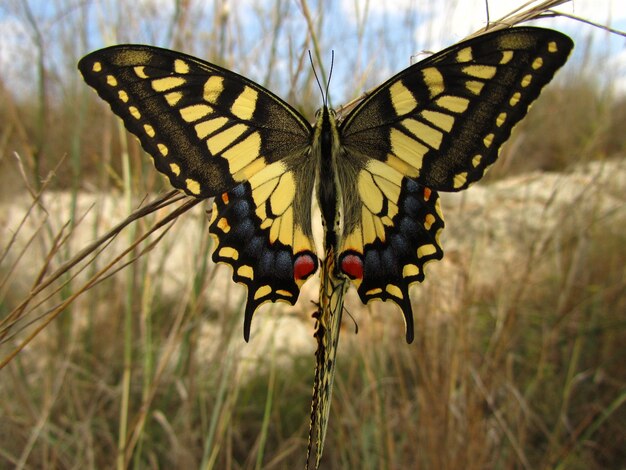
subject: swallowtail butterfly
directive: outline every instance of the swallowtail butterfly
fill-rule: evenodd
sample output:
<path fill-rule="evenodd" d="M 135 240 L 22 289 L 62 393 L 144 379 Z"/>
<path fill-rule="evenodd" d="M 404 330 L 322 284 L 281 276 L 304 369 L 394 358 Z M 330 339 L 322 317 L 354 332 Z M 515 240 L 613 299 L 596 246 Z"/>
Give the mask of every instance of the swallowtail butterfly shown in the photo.
<path fill-rule="evenodd" d="M 353 284 L 364 304 L 376 299 L 394 301 L 404 313 L 407 342 L 413 341 L 414 331 L 409 286 L 424 279 L 424 264 L 444 256 L 438 240 L 444 225 L 437 192 L 462 190 L 481 178 L 498 156 L 499 150 L 540 92 L 567 59 L 574 44 L 566 35 L 547 29 L 520 27 L 487 33 L 448 48 L 400 72 L 375 89 L 342 120 L 327 105 L 321 108 L 313 125 L 294 108 L 263 87 L 234 72 L 179 52 L 141 45 L 119 45 L 90 53 L 78 63 L 84 78 L 123 120 L 127 129 L 137 136 L 159 171 L 167 175 L 173 186 L 196 198 L 215 198 L 209 231 L 218 239 L 212 260 L 233 266 L 233 279 L 248 286 L 243 335 L 248 341 L 253 313 L 262 303 L 280 301 L 295 304 L 303 283 L 319 269 L 321 280 L 317 333 L 318 345 L 309 445 L 315 440 L 317 469 L 321 457 L 328 418 L 336 352 L 345 290 Z M 317 194 L 324 230 L 324 252 L 319 260 L 314 245 L 311 224 L 313 191 Z"/>

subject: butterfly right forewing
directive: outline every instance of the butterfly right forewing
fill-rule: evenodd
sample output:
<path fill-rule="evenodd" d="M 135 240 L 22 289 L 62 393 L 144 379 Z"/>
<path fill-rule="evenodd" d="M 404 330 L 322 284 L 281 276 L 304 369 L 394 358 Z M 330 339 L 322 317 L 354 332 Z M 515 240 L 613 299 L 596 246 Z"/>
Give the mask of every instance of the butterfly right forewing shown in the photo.
<path fill-rule="evenodd" d="M 567 59 L 573 47 L 572 39 L 556 31 L 541 28 L 519 27 L 488 33 L 452 46 L 402 71 L 372 92 L 343 122 L 341 132 L 344 145 L 350 154 L 358 154 L 382 161 L 403 174 L 436 191 L 460 191 L 481 178 L 487 167 L 496 160 L 500 146 L 510 135 L 512 129 L 526 114 L 530 105 Z"/>

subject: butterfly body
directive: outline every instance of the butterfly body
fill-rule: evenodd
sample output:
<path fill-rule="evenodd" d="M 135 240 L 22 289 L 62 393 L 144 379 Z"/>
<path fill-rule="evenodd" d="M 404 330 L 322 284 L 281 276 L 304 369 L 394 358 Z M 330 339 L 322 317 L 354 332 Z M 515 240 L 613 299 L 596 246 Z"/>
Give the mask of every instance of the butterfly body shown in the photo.
<path fill-rule="evenodd" d="M 324 105 L 313 125 L 280 98 L 249 79 L 215 65 L 178 52 L 141 45 L 119 45 L 91 53 L 80 61 L 79 68 L 85 79 L 111 107 L 154 159 L 155 167 L 169 178 L 172 185 L 194 197 L 215 197 L 209 230 L 217 240 L 212 259 L 232 266 L 234 280 L 247 286 L 247 299 L 244 317 L 244 339 L 249 340 L 253 313 L 262 303 L 280 301 L 295 304 L 302 284 L 321 267 L 318 324 L 318 350 L 312 416 L 317 442 L 316 467 L 319 462 L 326 429 L 344 294 L 349 285 L 355 286 L 362 302 L 392 300 L 403 312 L 407 342 L 413 341 L 414 331 L 409 286 L 424 279 L 424 265 L 443 256 L 439 238 L 444 225 L 439 205 L 438 191 L 459 191 L 480 179 L 499 154 L 499 150 L 540 92 L 566 60 L 574 44 L 567 36 L 551 30 L 536 28 L 513 28 L 493 32 L 456 44 L 400 72 L 375 89 L 341 121 Z M 316 253 L 311 223 L 313 191 L 317 194 L 324 228 L 322 262 Z"/>

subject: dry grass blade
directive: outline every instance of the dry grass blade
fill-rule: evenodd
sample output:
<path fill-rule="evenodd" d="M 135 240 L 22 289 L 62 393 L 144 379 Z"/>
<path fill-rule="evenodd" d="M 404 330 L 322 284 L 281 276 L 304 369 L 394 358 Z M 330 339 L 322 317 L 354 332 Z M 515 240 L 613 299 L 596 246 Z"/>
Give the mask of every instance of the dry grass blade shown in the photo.
<path fill-rule="evenodd" d="M 569 14 L 564 12 L 559 12 L 558 15 L 564 17 L 572 19 L 582 23 L 584 23 L 592 26 L 620 36 L 626 37 L 626 32 L 608 26 L 604 24 L 602 24 L 574 15 Z"/>
<path fill-rule="evenodd" d="M 20 231 L 35 209 L 36 208 L 40 209 L 45 213 L 45 208 L 41 202 L 42 195 L 47 188 L 50 177 L 46 180 L 38 192 L 31 185 L 26 173 L 21 157 L 17 152 L 14 152 L 14 156 L 21 179 L 24 186 L 30 195 L 32 201 L 6 245 L 0 256 L 0 265 L 2 264 L 13 247 Z M 10 275 L 13 269 L 9 269 L 7 275 L 0 285 L 0 291 Z M 60 168 L 66 159 L 61 159 L 56 165 L 55 172 Z M 37 229 L 31 238 L 31 242 L 36 237 Z M 41 222 L 42 227 L 45 222 L 45 220 Z M 19 262 L 19 256 L 17 262 Z"/>
<path fill-rule="evenodd" d="M 36 321 L 46 318 L 0 362 L 0 370 L 51 322 L 81 295 L 111 275 L 138 259 L 155 246 L 156 242 L 152 243 L 137 256 L 132 258 L 121 266 L 115 268 L 117 264 L 140 244 L 154 233 L 174 221 L 181 215 L 203 201 L 198 199 L 190 199 L 174 190 L 165 195 L 139 208 L 125 219 L 89 245 L 80 251 L 48 276 L 44 276 L 45 269 L 42 269 L 30 292 L 0 323 L 0 337 L 3 343 L 16 334 L 15 328 L 19 321 L 33 309 L 27 310 L 28 306 L 46 289 L 63 276 L 69 273 L 75 275 L 72 270 L 87 258 L 100 250 L 121 233 L 125 228 L 150 214 L 177 202 L 184 201 L 180 206 L 150 228 L 134 242 L 115 257 L 103 268 L 96 273 L 69 297 L 43 314 Z M 48 266 L 48 262 L 57 252 L 66 224 L 56 236 L 55 241 L 43 266 Z M 97 258 L 96 256 L 80 269 L 82 270 Z M 63 286 L 57 288 L 56 293 Z"/>
<path fill-rule="evenodd" d="M 468 38 L 477 36 L 485 32 L 503 29 L 521 24 L 525 22 L 542 18 L 559 16 L 560 13 L 552 11 L 551 9 L 570 2 L 572 0 L 547 0 L 537 5 L 533 5 L 537 2 L 533 0 L 522 5 L 500 18 L 494 21 L 490 21 L 485 28 L 471 34 Z"/>

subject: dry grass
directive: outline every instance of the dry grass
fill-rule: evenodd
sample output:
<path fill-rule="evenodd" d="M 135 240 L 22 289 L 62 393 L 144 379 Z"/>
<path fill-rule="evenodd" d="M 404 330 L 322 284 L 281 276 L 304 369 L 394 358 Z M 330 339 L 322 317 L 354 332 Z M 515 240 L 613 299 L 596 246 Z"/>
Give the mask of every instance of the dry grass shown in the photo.
<path fill-rule="evenodd" d="M 241 341 L 240 291 L 226 282 L 208 259 L 211 248 L 204 205 L 171 194 L 147 204 L 142 198 L 166 187 L 148 160 L 107 109 L 78 80 L 74 65 L 91 40 L 84 17 L 102 18 L 99 4 L 60 8 L 57 18 L 40 18 L 16 1 L 4 7 L 38 32 L 35 51 L 54 62 L 41 62 L 32 96 L 16 96 L 0 77 L 0 167 L 3 171 L 2 251 L 0 255 L 0 421 L 0 466 L 22 468 L 295 468 L 304 462 L 314 358 L 312 351 L 285 351 L 279 342 Z M 623 221 L 625 185 L 598 185 L 590 177 L 576 199 L 559 214 L 551 210 L 559 192 L 546 199 L 536 229 L 517 236 L 524 257 L 486 256 L 484 247 L 502 240 L 485 209 L 460 204 L 448 212 L 448 233 L 463 237 L 467 226 L 484 222 L 474 241 L 465 247 L 451 240 L 447 263 L 432 267 L 425 285 L 415 288 L 416 341 L 409 347 L 401 339 L 399 312 L 376 305 L 369 311 L 353 311 L 361 331 L 355 336 L 348 316 L 343 334 L 323 468 L 477 468 L 620 468 L 626 465 L 625 277 L 626 254 Z M 280 1 L 259 9 L 267 54 L 245 36 L 244 18 L 218 1 L 215 10 L 195 17 L 188 3 L 181 0 L 167 19 L 158 10 L 140 11 L 121 1 L 129 12 L 117 27 L 107 23 L 97 34 L 123 41 L 138 22 L 144 26 L 146 36 L 240 69 L 262 63 L 265 68 L 257 77 L 306 110 L 315 110 L 318 93 L 306 60 L 306 48 L 312 48 L 322 64 L 324 19 L 313 10 Z M 491 178 L 540 170 L 572 171 L 572 166 L 624 156 L 625 105 L 593 80 L 577 77 L 547 90 L 512 138 Z M 589 205 L 608 194 L 621 203 L 612 212 Z M 307 36 L 296 36 L 290 20 L 306 16 Z M 355 83 L 369 83 L 369 67 L 361 65 Z M 504 273 L 500 282 L 481 282 L 489 271 Z M 271 308 L 254 318 L 260 325 L 273 315 Z M 533 11 L 540 16 L 556 2 L 548 2 Z"/>

